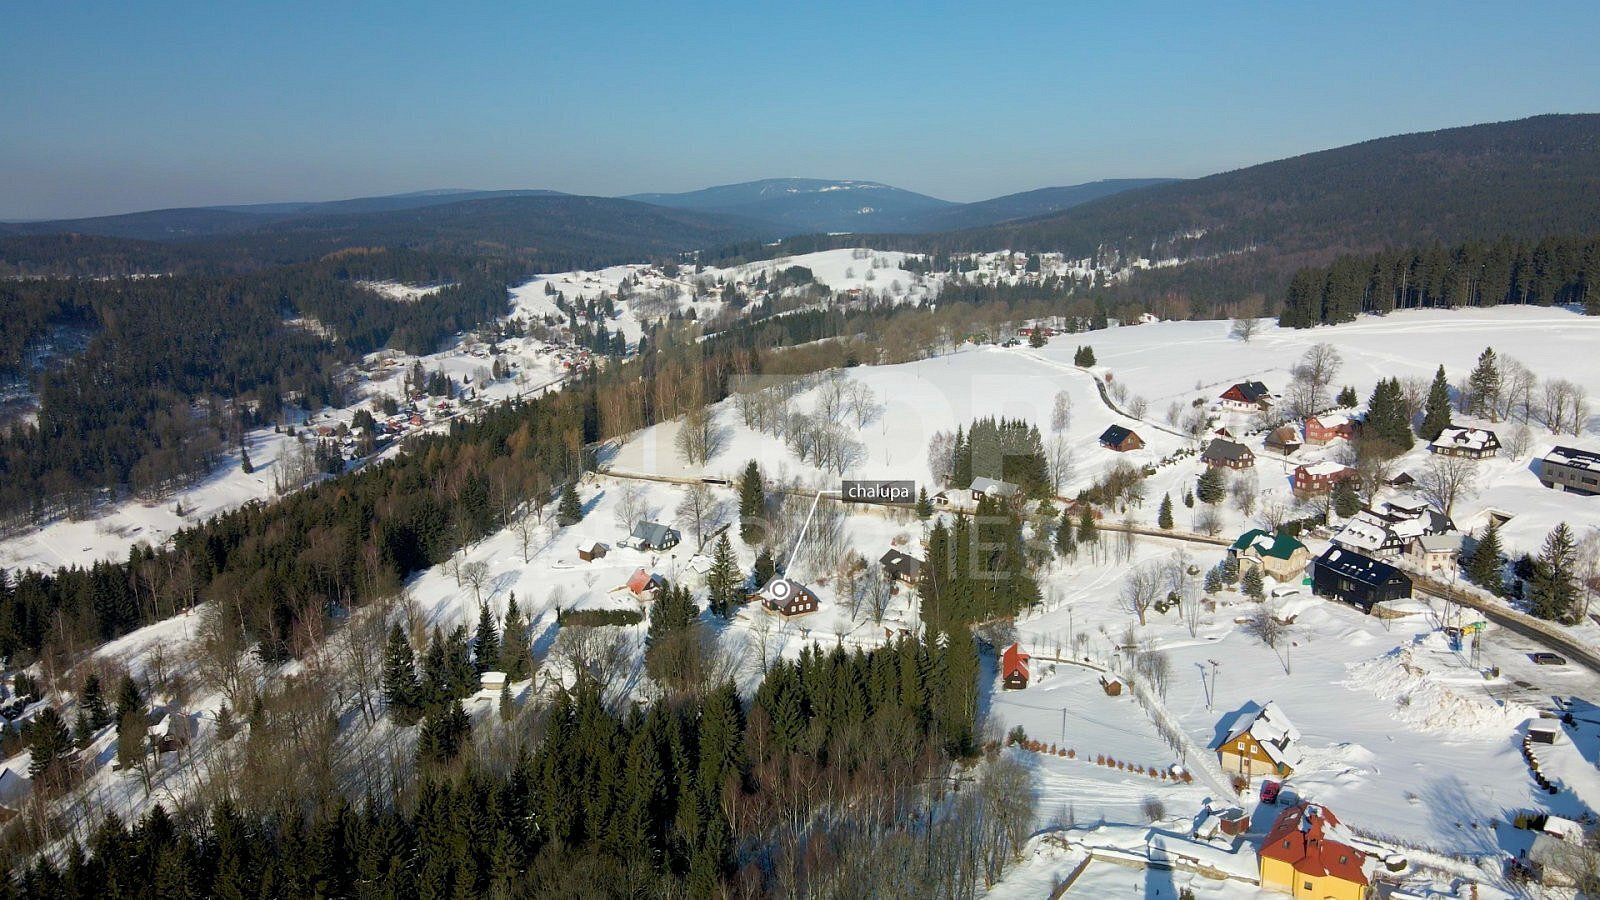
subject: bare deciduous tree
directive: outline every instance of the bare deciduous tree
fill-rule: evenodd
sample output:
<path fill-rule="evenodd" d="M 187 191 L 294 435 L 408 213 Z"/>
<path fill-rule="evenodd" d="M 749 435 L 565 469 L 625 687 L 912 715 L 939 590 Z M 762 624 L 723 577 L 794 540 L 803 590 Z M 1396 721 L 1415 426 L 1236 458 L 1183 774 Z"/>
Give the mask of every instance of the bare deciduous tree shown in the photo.
<path fill-rule="evenodd" d="M 531 563 L 531 553 L 533 545 L 539 531 L 539 525 L 535 520 L 532 514 L 528 512 L 514 518 L 512 525 L 512 530 L 518 542 L 520 552 L 525 564 Z"/>
<path fill-rule="evenodd" d="M 1417 489 L 1422 495 L 1448 516 L 1452 514 L 1454 503 L 1476 494 L 1477 476 L 1476 462 L 1468 458 L 1432 453 L 1416 477 Z"/>
<path fill-rule="evenodd" d="M 1048 467 L 1053 490 L 1057 495 L 1061 494 L 1067 484 L 1071 482 L 1075 472 L 1075 454 L 1063 435 L 1057 434 L 1050 438 L 1048 446 Z"/>
<path fill-rule="evenodd" d="M 615 520 L 624 533 L 630 533 L 646 516 L 646 489 L 636 481 L 622 480 L 617 487 L 617 500 L 614 510 Z"/>
<path fill-rule="evenodd" d="M 1231 336 L 1248 344 L 1259 330 L 1260 320 L 1254 317 L 1244 317 L 1231 320 L 1230 332 Z"/>
<path fill-rule="evenodd" d="M 689 487 L 677 510 L 678 518 L 687 522 L 690 531 L 698 545 L 703 545 L 704 541 L 723 524 L 726 518 L 727 504 L 719 500 L 707 484 L 694 484 Z"/>
<path fill-rule="evenodd" d="M 1149 401 L 1142 395 L 1135 395 L 1128 403 L 1128 409 L 1132 417 L 1143 420 L 1149 409 Z"/>
<path fill-rule="evenodd" d="M 1532 431 L 1526 424 L 1517 424 L 1503 433 L 1502 446 L 1508 457 L 1514 460 L 1520 458 L 1526 454 L 1532 442 Z"/>
<path fill-rule="evenodd" d="M 721 448 L 720 432 L 714 410 L 708 407 L 695 407 L 685 414 L 684 421 L 677 434 L 675 441 L 680 457 L 689 465 L 702 465 L 719 452 Z"/>
<path fill-rule="evenodd" d="M 869 386 L 864 383 L 851 380 L 847 393 L 848 405 L 858 431 L 882 413 L 882 405 L 877 402 L 875 394 Z"/>
<path fill-rule="evenodd" d="M 1515 417 L 1525 424 L 1535 415 L 1537 403 L 1535 397 L 1537 378 L 1529 368 L 1518 360 L 1508 357 L 1500 357 L 1500 417 L 1507 420 Z"/>
<path fill-rule="evenodd" d="M 1328 391 L 1342 365 L 1342 359 L 1332 344 L 1320 343 L 1309 348 L 1292 370 L 1292 380 L 1286 400 L 1294 417 L 1303 420 L 1314 415 L 1328 405 Z"/>
<path fill-rule="evenodd" d="M 1256 478 L 1253 472 L 1245 471 L 1236 475 L 1229 485 L 1229 494 L 1235 508 L 1244 516 L 1249 517 L 1254 514 L 1258 493 L 1258 486 Z"/>
<path fill-rule="evenodd" d="M 1070 393 L 1064 390 L 1058 392 L 1054 397 L 1051 422 L 1051 431 L 1058 434 L 1067 430 L 1070 425 L 1072 412 L 1072 403 Z"/>
<path fill-rule="evenodd" d="M 1259 639 L 1267 646 L 1275 649 L 1278 642 L 1283 635 L 1284 628 L 1280 621 L 1273 615 L 1270 609 L 1263 604 L 1255 609 L 1250 615 L 1245 625 L 1245 629 L 1247 633 Z"/>
<path fill-rule="evenodd" d="M 475 599 L 478 603 L 482 602 L 482 588 L 488 582 L 489 568 L 487 562 L 480 560 L 475 560 L 461 565 L 461 577 L 473 589 Z"/>
<path fill-rule="evenodd" d="M 1162 581 L 1160 574 L 1151 567 L 1147 565 L 1133 568 L 1125 579 L 1119 596 L 1123 607 L 1138 618 L 1140 626 L 1146 624 L 1147 612 L 1160 596 Z"/>
<path fill-rule="evenodd" d="M 943 487 L 949 485 L 953 470 L 955 440 L 952 432 L 940 430 L 935 432 L 930 436 L 927 456 L 931 479 L 936 486 Z"/>

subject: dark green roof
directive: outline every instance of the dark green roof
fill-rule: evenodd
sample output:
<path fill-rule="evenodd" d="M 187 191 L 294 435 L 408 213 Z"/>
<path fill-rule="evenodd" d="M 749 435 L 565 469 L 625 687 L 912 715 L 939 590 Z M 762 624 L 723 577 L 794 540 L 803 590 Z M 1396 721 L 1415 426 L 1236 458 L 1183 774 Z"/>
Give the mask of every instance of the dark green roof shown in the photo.
<path fill-rule="evenodd" d="M 1254 544 L 1260 556 L 1269 556 L 1286 560 L 1290 559 L 1297 549 L 1305 549 L 1304 545 L 1295 538 L 1279 533 L 1273 534 L 1260 529 L 1252 529 L 1239 537 L 1233 544 L 1231 549 L 1235 552 L 1241 552 Z"/>

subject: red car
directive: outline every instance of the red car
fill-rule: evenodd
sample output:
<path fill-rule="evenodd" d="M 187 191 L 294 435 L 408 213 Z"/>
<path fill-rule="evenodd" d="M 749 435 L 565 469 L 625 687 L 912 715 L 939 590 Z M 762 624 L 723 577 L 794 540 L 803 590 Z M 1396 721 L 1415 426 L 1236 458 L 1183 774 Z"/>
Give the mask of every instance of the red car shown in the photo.
<path fill-rule="evenodd" d="M 1261 785 L 1259 794 L 1261 802 L 1269 804 L 1276 804 L 1281 788 L 1281 782 L 1269 780 L 1264 780 Z"/>

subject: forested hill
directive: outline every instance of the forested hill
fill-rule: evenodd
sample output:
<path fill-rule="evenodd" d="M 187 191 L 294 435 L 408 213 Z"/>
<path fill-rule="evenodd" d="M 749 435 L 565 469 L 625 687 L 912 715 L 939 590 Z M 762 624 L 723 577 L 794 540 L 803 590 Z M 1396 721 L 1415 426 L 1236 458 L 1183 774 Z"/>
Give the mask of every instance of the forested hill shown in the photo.
<path fill-rule="evenodd" d="M 1383 138 L 1196 179 L 1154 185 L 1090 201 L 1055 214 L 986 227 L 918 235 L 841 236 L 819 235 L 788 239 L 777 249 L 748 243 L 707 253 L 707 259 L 744 258 L 858 245 L 918 252 L 973 252 L 993 250 L 1059 251 L 1075 257 L 1185 259 L 1186 265 L 1148 270 L 1110 288 L 1110 303 L 1126 300 L 1147 305 L 1160 298 L 1188 298 L 1196 314 L 1216 313 L 1216 306 L 1256 293 L 1279 298 L 1296 269 L 1327 263 L 1341 255 L 1439 243 L 1448 247 L 1472 240 L 1537 240 L 1546 236 L 1600 233 L 1600 114 L 1556 115 Z"/>
<path fill-rule="evenodd" d="M 332 252 L 357 247 L 385 247 L 516 259 L 545 272 L 637 261 L 738 240 L 765 240 L 778 235 L 770 225 L 713 212 L 673 209 L 612 198 L 542 194 L 492 197 L 408 208 L 261 218 L 260 224 L 225 234 L 183 234 L 158 242 L 140 242 L 117 236 L 80 237 L 73 234 L 23 234 L 40 226 L 5 226 L 12 234 L 0 234 L 0 274 L 118 274 L 164 270 L 148 265 L 152 258 L 187 270 L 202 267 L 241 271 L 318 259 Z M 203 212 L 236 217 L 239 213 L 211 209 Z"/>
<path fill-rule="evenodd" d="M 1378 139 L 1201 178 L 1119 194 L 1039 219 L 948 235 L 945 239 L 972 247 L 1054 250 L 1086 256 L 1110 244 L 1153 258 L 1203 256 L 1251 249 L 1262 265 L 1279 266 L 1394 245 L 1591 232 L 1600 227 L 1600 114 L 1547 116 Z"/>
<path fill-rule="evenodd" d="M 402 210 L 477 200 L 519 196 L 563 196 L 558 192 L 543 190 L 481 191 L 464 190 L 440 190 L 332 201 L 265 203 L 223 206 L 171 208 L 83 218 L 9 223 L 0 223 L 0 234 L 29 235 L 76 234 L 149 241 L 195 239 L 251 230 L 280 219 Z"/>
<path fill-rule="evenodd" d="M 1109 179 L 1068 186 L 1042 188 L 930 211 L 918 217 L 915 230 L 938 232 L 975 228 L 1016 220 L 1046 216 L 1109 196 L 1171 182 L 1171 178 L 1140 178 L 1136 179 Z"/>

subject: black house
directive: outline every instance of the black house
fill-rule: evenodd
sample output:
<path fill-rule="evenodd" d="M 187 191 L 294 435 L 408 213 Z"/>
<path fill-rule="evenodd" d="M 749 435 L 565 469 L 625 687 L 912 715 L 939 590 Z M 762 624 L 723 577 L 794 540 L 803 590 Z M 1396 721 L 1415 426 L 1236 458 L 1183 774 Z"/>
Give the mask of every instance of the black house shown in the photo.
<path fill-rule="evenodd" d="M 892 548 L 881 557 L 880 562 L 886 574 L 895 581 L 915 586 L 919 578 L 922 561 L 898 550 Z"/>
<path fill-rule="evenodd" d="M 1409 577 L 1394 567 L 1347 549 L 1332 547 L 1313 562 L 1313 592 L 1318 595 L 1338 599 L 1358 607 L 1369 614 L 1375 604 L 1412 596 L 1412 585 Z"/>

